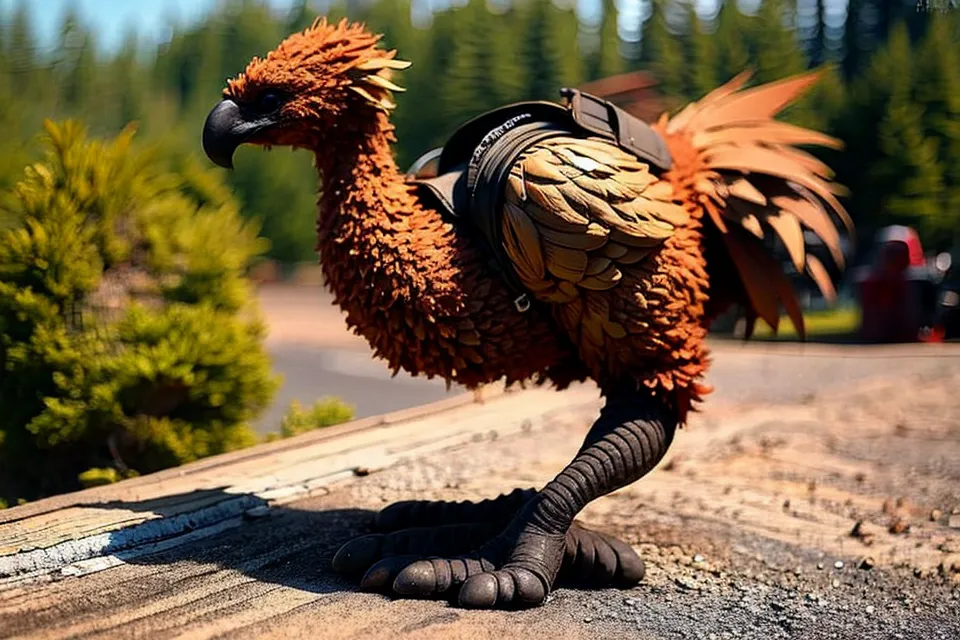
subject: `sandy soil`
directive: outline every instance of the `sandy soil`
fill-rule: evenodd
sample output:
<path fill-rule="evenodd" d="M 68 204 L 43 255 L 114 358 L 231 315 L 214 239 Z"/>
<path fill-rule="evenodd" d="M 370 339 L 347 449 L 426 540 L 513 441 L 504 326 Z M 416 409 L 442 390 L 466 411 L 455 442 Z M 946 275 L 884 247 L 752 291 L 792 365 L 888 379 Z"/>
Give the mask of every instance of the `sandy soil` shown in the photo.
<path fill-rule="evenodd" d="M 544 607 L 524 612 L 469 612 L 439 602 L 395 600 L 363 593 L 328 570 L 331 557 L 342 542 L 368 529 L 374 512 L 391 501 L 412 498 L 473 499 L 547 481 L 571 458 L 589 425 L 560 415 L 546 428 L 498 438 L 494 423 L 487 438 L 336 484 L 327 495 L 295 503 L 237 530 L 83 578 L 80 588 L 63 583 L 0 594 L 0 637 L 185 637 L 427 638 L 749 638 L 954 639 L 960 635 L 960 351 L 954 346 L 867 348 L 787 347 L 719 345 L 712 380 L 719 390 L 708 406 L 676 440 L 667 459 L 649 477 L 588 507 L 581 520 L 630 541 L 649 563 L 644 583 L 628 591 L 558 589 Z"/>

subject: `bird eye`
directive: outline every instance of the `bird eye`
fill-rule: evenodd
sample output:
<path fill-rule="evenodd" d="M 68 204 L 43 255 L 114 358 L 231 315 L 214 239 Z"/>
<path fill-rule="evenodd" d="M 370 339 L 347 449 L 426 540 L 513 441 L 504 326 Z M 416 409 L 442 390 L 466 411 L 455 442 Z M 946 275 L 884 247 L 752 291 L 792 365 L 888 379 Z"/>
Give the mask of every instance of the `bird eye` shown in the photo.
<path fill-rule="evenodd" d="M 268 112 L 276 109 L 280 106 L 281 100 L 279 94 L 272 92 L 266 92 L 261 96 L 259 101 L 261 109 Z"/>

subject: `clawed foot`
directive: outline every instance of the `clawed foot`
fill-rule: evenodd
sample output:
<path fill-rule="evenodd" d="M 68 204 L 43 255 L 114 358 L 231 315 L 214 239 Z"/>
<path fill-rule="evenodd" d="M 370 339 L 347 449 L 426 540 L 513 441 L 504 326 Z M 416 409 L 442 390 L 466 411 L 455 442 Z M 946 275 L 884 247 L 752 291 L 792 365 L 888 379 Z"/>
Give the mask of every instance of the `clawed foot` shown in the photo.
<path fill-rule="evenodd" d="M 382 533 L 363 536 L 343 545 L 332 562 L 336 571 L 353 576 L 361 575 L 361 589 L 392 593 L 401 597 L 456 598 L 460 606 L 480 608 L 518 608 L 541 604 L 558 581 L 593 587 L 629 587 L 640 581 L 644 574 L 644 563 L 627 544 L 574 523 L 565 534 L 549 534 L 526 522 L 518 513 L 537 492 L 519 489 L 509 494 L 477 503 L 409 501 L 394 504 L 380 512 L 375 525 Z"/>

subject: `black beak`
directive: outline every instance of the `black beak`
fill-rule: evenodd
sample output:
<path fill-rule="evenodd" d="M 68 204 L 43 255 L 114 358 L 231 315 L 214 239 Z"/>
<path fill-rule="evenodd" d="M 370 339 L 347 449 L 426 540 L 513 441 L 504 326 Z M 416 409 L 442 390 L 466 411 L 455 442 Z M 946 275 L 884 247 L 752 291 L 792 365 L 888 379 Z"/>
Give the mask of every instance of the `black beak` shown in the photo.
<path fill-rule="evenodd" d="M 270 116 L 247 120 L 241 109 L 233 100 L 224 99 L 211 110 L 206 119 L 202 135 L 202 146 L 209 159 L 218 166 L 229 169 L 233 168 L 233 155 L 238 147 L 249 140 L 252 136 L 275 123 Z"/>

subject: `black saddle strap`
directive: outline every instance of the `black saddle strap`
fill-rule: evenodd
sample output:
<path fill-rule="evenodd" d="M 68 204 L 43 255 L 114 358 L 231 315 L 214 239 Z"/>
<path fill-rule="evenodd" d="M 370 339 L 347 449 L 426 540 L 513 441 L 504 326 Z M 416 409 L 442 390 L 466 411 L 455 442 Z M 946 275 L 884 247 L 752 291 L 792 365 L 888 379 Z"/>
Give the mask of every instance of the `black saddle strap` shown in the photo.
<path fill-rule="evenodd" d="M 612 140 L 621 148 L 663 171 L 668 171 L 672 166 L 672 157 L 663 139 L 646 123 L 609 102 L 595 96 L 572 89 L 566 88 L 561 90 L 561 95 L 566 99 L 573 118 L 577 125 L 590 132 Z"/>
<path fill-rule="evenodd" d="M 507 179 L 515 162 L 530 147 L 548 138 L 570 134 L 567 130 L 555 123 L 547 122 L 526 122 L 505 130 L 487 147 L 479 147 L 468 166 L 466 185 L 469 197 L 468 216 L 486 240 L 493 259 L 490 264 L 499 272 L 515 295 L 514 304 L 519 311 L 525 311 L 532 305 L 527 291 L 517 276 L 504 246 L 501 225 L 502 218 L 501 209 L 503 205 Z"/>
<path fill-rule="evenodd" d="M 604 138 L 661 171 L 670 170 L 673 161 L 665 142 L 649 125 L 608 102 L 575 89 L 562 89 L 561 94 L 567 101 L 566 108 L 550 103 L 518 103 L 475 118 L 457 132 L 443 149 L 430 151 L 416 162 L 410 171 L 412 181 L 426 188 L 436 196 L 442 209 L 455 219 L 467 218 L 477 240 L 486 250 L 489 266 L 500 275 L 515 297 L 514 305 L 521 312 L 528 310 L 532 302 L 527 290 L 520 281 L 506 252 L 501 230 L 502 210 L 507 179 L 514 163 L 532 146 L 551 137 L 589 134 Z"/>

